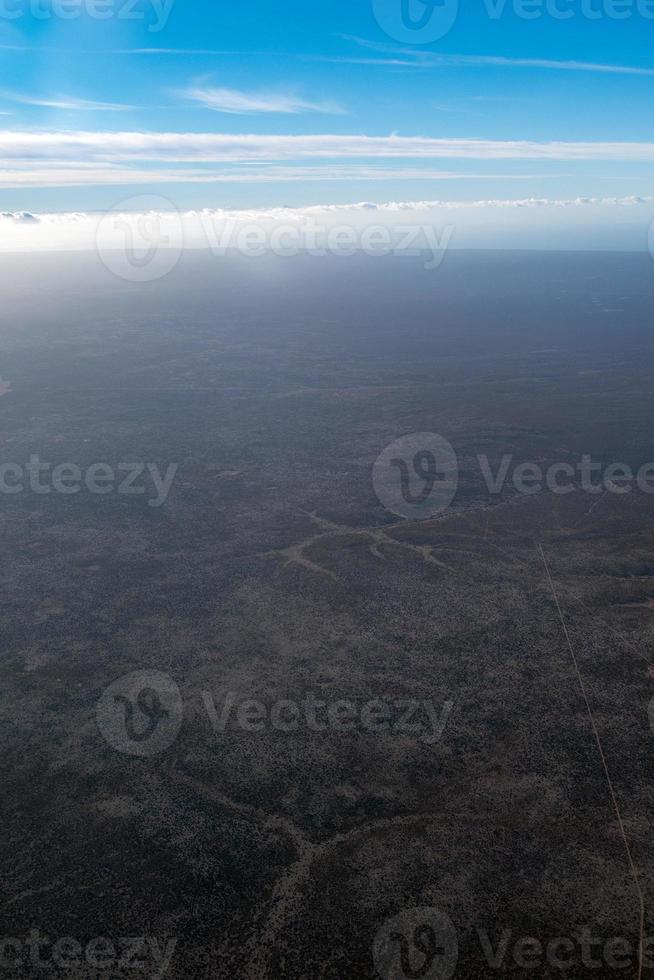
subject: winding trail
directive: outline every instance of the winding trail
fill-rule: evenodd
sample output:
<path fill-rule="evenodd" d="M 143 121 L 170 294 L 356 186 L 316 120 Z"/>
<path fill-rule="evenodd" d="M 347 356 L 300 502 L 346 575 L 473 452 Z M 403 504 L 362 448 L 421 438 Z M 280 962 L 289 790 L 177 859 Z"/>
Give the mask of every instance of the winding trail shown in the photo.
<path fill-rule="evenodd" d="M 243 980 L 263 980 L 270 976 L 269 960 L 279 935 L 295 915 L 299 888 L 308 875 L 315 860 L 343 845 L 372 834 L 415 826 L 438 820 L 442 814 L 435 812 L 405 815 L 378 819 L 335 835 L 321 842 L 313 842 L 290 818 L 275 814 L 269 814 L 257 807 L 233 800 L 219 790 L 174 769 L 169 769 L 167 774 L 177 784 L 182 785 L 208 800 L 248 819 L 264 830 L 279 831 L 287 836 L 296 850 L 296 858 L 282 873 L 276 882 L 271 896 L 260 905 L 254 918 L 263 920 L 262 926 L 255 929 L 247 944 L 248 962 L 241 975 Z"/>
<path fill-rule="evenodd" d="M 423 562 L 449 571 L 452 567 L 433 556 L 434 546 L 426 545 L 416 545 L 396 539 L 386 532 L 409 525 L 405 521 L 382 528 L 364 528 L 360 529 L 333 523 L 321 517 L 314 512 L 304 512 L 321 530 L 286 548 L 260 553 L 256 557 L 283 560 L 283 568 L 295 563 L 314 573 L 324 575 L 340 585 L 336 575 L 330 570 L 307 556 L 307 550 L 318 542 L 345 536 L 349 538 L 358 537 L 367 540 L 370 553 L 379 560 L 387 560 L 379 548 L 384 545 L 405 550 L 420 557 Z"/>

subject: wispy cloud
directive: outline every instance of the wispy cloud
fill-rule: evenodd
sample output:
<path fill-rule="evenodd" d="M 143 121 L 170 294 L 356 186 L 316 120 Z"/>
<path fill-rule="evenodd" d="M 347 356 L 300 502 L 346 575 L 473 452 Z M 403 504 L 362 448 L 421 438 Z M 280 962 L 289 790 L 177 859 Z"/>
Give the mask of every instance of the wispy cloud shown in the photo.
<path fill-rule="evenodd" d="M 477 67 L 499 67 L 625 75 L 630 76 L 654 77 L 654 68 L 619 64 L 540 58 L 509 57 L 500 55 L 470 55 L 454 54 L 442 55 L 427 51 L 378 42 L 351 35 L 342 35 L 343 39 L 361 48 L 385 56 L 333 56 L 300 54 L 293 52 L 283 54 L 284 59 L 300 59 L 338 64 L 408 68 L 419 70 L 438 68 Z M 117 55 L 152 56 L 214 57 L 228 57 L 243 55 L 243 51 L 221 49 L 149 47 L 107 49 L 98 51 L 99 56 Z M 35 51 L 63 54 L 77 54 L 76 49 L 38 45 L 0 44 L 0 50 L 29 53 Z M 281 56 L 278 50 L 246 52 L 277 59 Z"/>
<path fill-rule="evenodd" d="M 24 95 L 19 93 L 5 91 L 0 93 L 1 97 L 11 102 L 25 105 L 63 110 L 84 111 L 124 111 L 132 109 L 132 106 L 119 104 L 100 102 L 66 96 L 60 96 L 56 98 Z"/>
<path fill-rule="evenodd" d="M 512 58 L 496 56 L 452 56 L 451 64 L 457 64 L 475 66 L 496 66 L 537 68 L 550 70 L 601 73 L 654 77 L 654 69 L 628 66 L 585 62 L 579 61 L 563 61 L 547 59 Z"/>
<path fill-rule="evenodd" d="M 486 56 L 445 55 L 417 61 L 397 58 L 325 57 L 321 56 L 317 60 L 338 64 L 345 64 L 386 67 L 401 67 L 422 70 L 439 68 L 480 67 L 529 68 L 559 71 L 601 73 L 634 76 L 654 77 L 654 69 L 574 61 L 560 61 L 548 59 L 511 58 L 498 56 Z"/>
<path fill-rule="evenodd" d="M 122 48 L 98 49 L 95 53 L 99 55 L 153 55 L 176 56 L 231 56 L 259 54 L 270 54 L 279 57 L 279 52 L 260 52 L 219 49 L 147 47 L 132 47 L 130 48 Z M 0 44 L 0 50 L 27 53 L 34 51 L 63 54 L 79 54 L 79 49 L 73 48 L 47 45 L 9 44 Z"/>
<path fill-rule="evenodd" d="M 116 54 L 131 55 L 158 55 L 181 56 L 222 56 L 244 54 L 241 52 L 232 50 L 216 49 L 199 49 L 177 48 L 153 48 L 144 47 L 140 48 L 130 48 L 116 49 L 108 53 Z"/>
<path fill-rule="evenodd" d="M 44 166 L 24 165 L 11 169 L 0 168 L 0 188 L 110 186 L 169 184 L 257 184 L 274 183 L 363 181 L 367 182 L 392 181 L 521 181 L 535 178 L 550 179 L 545 175 L 474 173 L 413 168 L 386 169 L 367 166 L 326 167 L 266 166 L 216 172 L 202 169 L 151 169 L 114 167 L 100 164 L 83 166 L 67 165 L 59 160 Z"/>
<path fill-rule="evenodd" d="M 392 65 L 420 69 L 444 67 L 490 67 L 529 68 L 550 70 L 601 73 L 654 77 L 654 68 L 597 63 L 574 60 L 562 60 L 538 58 L 507 57 L 496 55 L 435 55 L 429 52 L 372 41 L 352 35 L 343 35 L 343 39 L 353 43 L 366 50 L 374 51 L 387 56 L 382 58 L 338 57 L 319 60 L 330 60 L 343 63 L 386 66 Z"/>
<path fill-rule="evenodd" d="M 260 114 L 264 113 L 297 114 L 307 113 L 342 114 L 344 109 L 334 103 L 309 101 L 289 93 L 267 92 L 245 92 L 228 88 L 202 87 L 197 86 L 186 89 L 182 93 L 185 97 L 207 108 L 218 112 L 230 114 Z"/>

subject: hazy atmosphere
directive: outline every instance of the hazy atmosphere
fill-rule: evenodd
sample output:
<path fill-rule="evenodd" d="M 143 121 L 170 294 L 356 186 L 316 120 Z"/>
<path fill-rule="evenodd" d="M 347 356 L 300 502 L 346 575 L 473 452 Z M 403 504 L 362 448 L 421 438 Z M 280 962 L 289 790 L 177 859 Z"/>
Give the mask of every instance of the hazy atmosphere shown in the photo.
<path fill-rule="evenodd" d="M 654 139 L 651 132 L 654 6 L 650 0 L 379 0 L 233 4 L 172 0 L 0 0 L 0 827 L 0 978 L 199 980 L 605 980 L 654 978 L 653 783 L 654 707 Z"/>

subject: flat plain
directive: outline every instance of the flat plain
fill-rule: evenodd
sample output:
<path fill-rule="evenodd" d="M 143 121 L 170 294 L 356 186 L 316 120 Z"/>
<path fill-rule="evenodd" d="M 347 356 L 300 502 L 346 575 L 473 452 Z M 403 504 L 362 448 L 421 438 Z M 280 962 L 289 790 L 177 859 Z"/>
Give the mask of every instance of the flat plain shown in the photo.
<path fill-rule="evenodd" d="M 619 937 L 637 946 L 643 893 L 646 934 L 654 935 L 652 734 L 647 711 L 654 692 L 654 496 L 643 492 L 519 493 L 509 479 L 500 493 L 489 493 L 478 460 L 575 464 L 585 454 L 601 465 L 654 463 L 654 265 L 645 254 L 450 253 L 439 270 L 425 271 L 419 259 L 223 259 L 190 252 L 165 280 L 136 286 L 113 277 L 91 256 L 4 256 L 0 367 L 0 462 L 25 466 L 34 454 L 51 465 L 146 462 L 179 467 L 164 505 L 152 508 L 148 494 L 0 493 L 0 751 L 2 828 L 0 936 L 24 939 L 34 927 L 51 939 L 146 936 L 178 941 L 167 974 L 170 978 L 373 980 L 373 940 L 385 921 L 407 909 L 433 907 L 450 917 L 459 938 L 457 977 L 636 977 L 633 963 L 527 968 L 516 963 L 512 946 L 521 938 Z M 206 707 L 208 693 L 218 707 L 231 695 L 265 704 L 417 701 L 452 707 L 441 737 L 433 742 L 401 731 L 244 729 L 234 718 L 216 731 Z M 402 519 L 381 506 L 372 483 L 372 465 L 386 446 L 407 433 L 436 432 L 452 443 L 460 463 L 459 490 L 450 508 L 428 520 Z M 179 686 L 184 708 L 179 734 L 164 751 L 143 759 L 115 751 L 96 724 L 97 703 L 109 685 L 134 671 L 164 671 Z M 507 930 L 512 938 L 497 970 L 485 958 L 480 931 L 497 947 Z M 622 820 L 618 822 L 598 744 L 602 747 Z M 67 976 L 108 976 L 85 965 Z"/>

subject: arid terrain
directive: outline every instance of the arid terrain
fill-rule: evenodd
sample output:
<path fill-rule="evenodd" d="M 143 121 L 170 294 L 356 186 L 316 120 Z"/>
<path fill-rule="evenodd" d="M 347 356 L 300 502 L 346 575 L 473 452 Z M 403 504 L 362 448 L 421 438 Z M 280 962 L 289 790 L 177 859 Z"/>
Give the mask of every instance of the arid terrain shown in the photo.
<path fill-rule="evenodd" d="M 24 468 L 34 456 L 50 465 L 177 468 L 163 503 L 145 470 L 144 493 L 36 490 L 0 493 L 0 716 L 3 841 L 0 882 L 0 935 L 24 944 L 34 929 L 52 945 L 66 937 L 84 949 L 101 936 L 118 950 L 126 937 L 145 937 L 138 972 L 100 943 L 73 965 L 38 967 L 24 945 L 6 946 L 0 976 L 161 976 L 157 957 L 174 939 L 166 977 L 229 980 L 353 980 L 431 978 L 639 976 L 635 950 L 650 934 L 652 956 L 640 975 L 654 977 L 654 739 L 648 713 L 654 687 L 654 496 L 634 486 L 628 493 L 590 492 L 575 479 L 569 493 L 519 492 L 511 479 L 491 493 L 478 461 L 575 465 L 586 454 L 603 469 L 620 462 L 637 470 L 654 460 L 654 264 L 645 255 L 452 253 L 438 271 L 424 271 L 418 259 L 222 259 L 191 252 L 166 280 L 138 286 L 112 278 L 91 256 L 2 256 L 3 306 L 0 343 L 0 463 Z M 372 466 L 385 447 L 407 434 L 428 432 L 449 440 L 459 460 L 459 490 L 448 509 L 414 521 L 384 508 L 375 491 Z M 181 695 L 175 729 L 158 751 L 117 749 L 97 708 L 109 686 L 136 672 L 168 676 Z M 459 947 L 454 972 L 410 949 L 414 968 L 381 966 L 373 944 L 386 921 L 415 908 L 437 909 L 453 923 Z M 527 966 L 515 945 L 530 937 L 544 945 L 564 937 L 567 970 L 533 952 Z M 286 721 L 307 699 L 322 706 L 313 720 Z M 406 703 L 418 704 L 415 731 L 399 723 Z M 221 706 L 255 701 L 266 709 L 227 713 Z M 484 936 L 495 951 L 506 941 L 500 963 L 488 963 Z M 347 723 L 334 721 L 341 701 L 355 708 Z M 585 929 L 595 937 L 592 959 L 582 947 Z"/>

